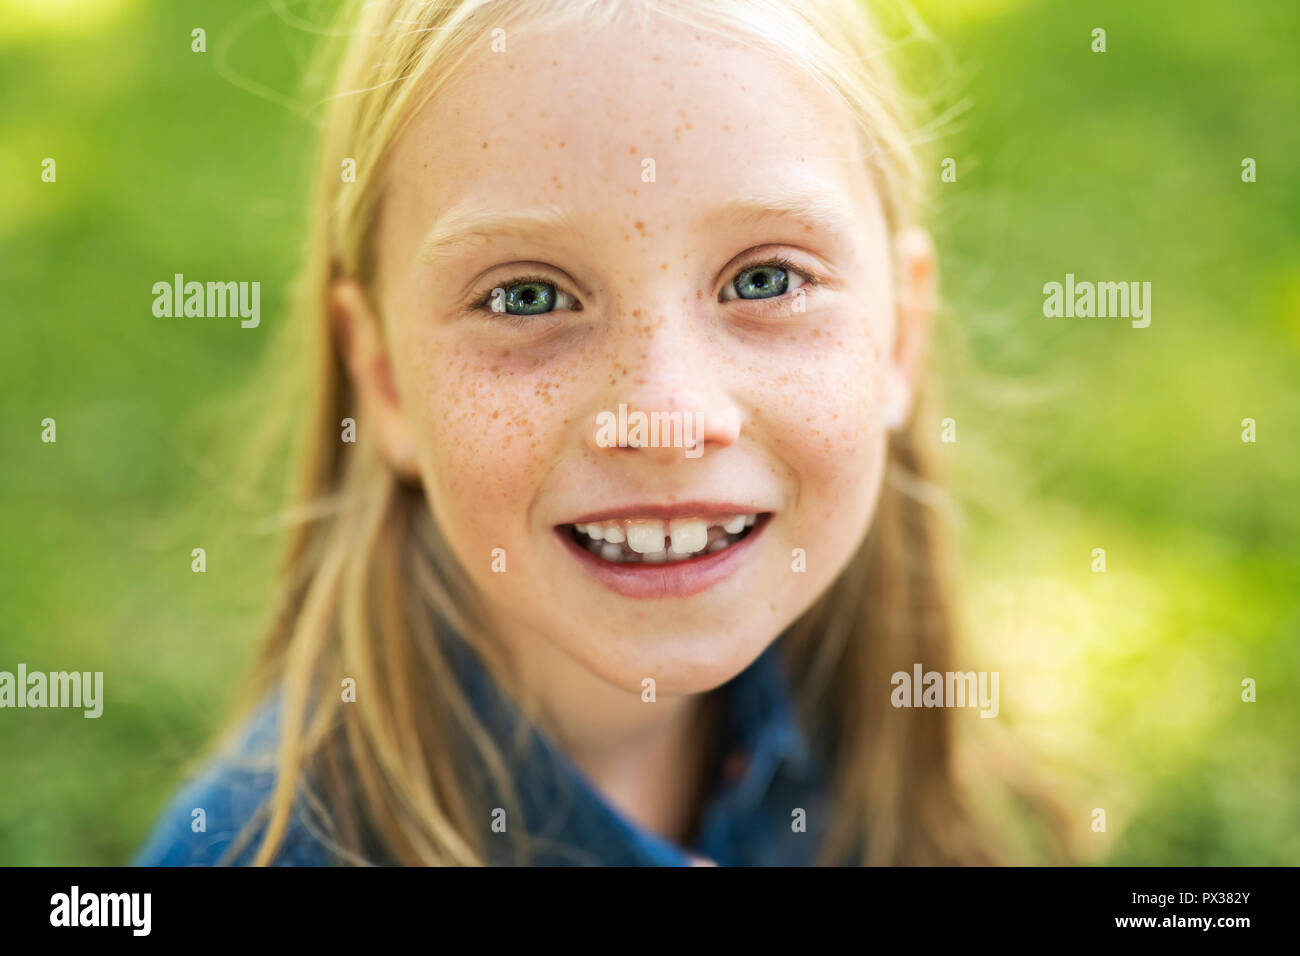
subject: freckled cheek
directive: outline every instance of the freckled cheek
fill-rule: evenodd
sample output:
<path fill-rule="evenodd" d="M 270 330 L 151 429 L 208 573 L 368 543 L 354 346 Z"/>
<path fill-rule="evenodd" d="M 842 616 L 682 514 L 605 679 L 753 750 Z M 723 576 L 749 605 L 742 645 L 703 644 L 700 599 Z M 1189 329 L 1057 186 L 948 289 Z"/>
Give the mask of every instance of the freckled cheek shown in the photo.
<path fill-rule="evenodd" d="M 779 389 L 762 399 L 765 424 L 778 456 L 797 483 L 802 514 L 798 533 L 822 536 L 838 530 L 850 531 L 845 522 L 866 509 L 884 459 L 885 439 L 881 412 L 884 372 L 877 350 L 864 337 L 840 337 L 814 354 L 806 354 L 793 370 L 788 370 Z"/>
<path fill-rule="evenodd" d="M 425 478 L 441 501 L 436 509 L 445 520 L 464 533 L 489 536 L 504 543 L 523 530 L 539 490 L 571 431 L 571 396 L 544 369 L 513 366 L 495 356 L 464 350 L 444 353 L 449 360 L 430 369 L 418 392 L 423 396 L 413 418 L 414 437 Z"/>
<path fill-rule="evenodd" d="M 786 366 L 762 377 L 778 386 L 761 403 L 768 411 L 769 427 L 789 455 L 816 473 L 857 466 L 876 449 L 881 427 L 884 369 L 880 352 L 868 335 L 850 323 L 843 334 L 822 336 L 817 347 L 805 349 L 795 360 L 778 358 Z"/>

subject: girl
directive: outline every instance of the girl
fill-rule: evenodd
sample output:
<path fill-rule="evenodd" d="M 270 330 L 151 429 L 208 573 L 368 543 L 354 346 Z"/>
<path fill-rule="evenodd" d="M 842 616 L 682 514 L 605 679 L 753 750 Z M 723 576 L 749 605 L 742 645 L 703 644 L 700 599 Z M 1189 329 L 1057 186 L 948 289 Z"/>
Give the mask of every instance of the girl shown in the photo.
<path fill-rule="evenodd" d="M 344 14 L 346 47 L 325 130 L 311 247 L 301 284 L 299 326 L 281 364 L 308 368 L 314 385 L 292 536 L 274 619 L 236 746 L 177 796 L 138 863 L 649 864 L 937 863 L 991 860 L 989 841 L 966 809 L 952 768 L 951 710 L 892 707 L 892 673 L 952 668 L 952 624 L 915 402 L 935 290 L 933 252 L 916 225 L 918 174 L 897 92 L 880 56 L 886 43 L 854 0 L 381 0 Z"/>

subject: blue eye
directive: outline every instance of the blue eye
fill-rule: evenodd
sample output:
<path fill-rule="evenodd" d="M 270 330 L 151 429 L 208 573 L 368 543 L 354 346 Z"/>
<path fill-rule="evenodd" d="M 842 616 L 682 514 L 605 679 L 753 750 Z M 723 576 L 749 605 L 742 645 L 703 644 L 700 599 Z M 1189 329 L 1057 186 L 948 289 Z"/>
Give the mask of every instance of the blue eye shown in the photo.
<path fill-rule="evenodd" d="M 785 270 L 777 266 L 764 265 L 745 269 L 736 277 L 735 284 L 739 297 L 748 299 L 773 297 L 785 293 L 789 283 L 789 275 Z"/>
<path fill-rule="evenodd" d="M 513 285 L 504 290 L 504 303 L 506 312 L 518 315 L 532 315 L 550 311 L 554 306 L 556 291 L 554 287 L 548 283 L 534 282 L 526 282 Z"/>
<path fill-rule="evenodd" d="M 555 285 L 542 277 L 522 277 L 510 283 L 493 288 L 479 306 L 494 313 L 525 317 L 544 314 L 559 309 L 573 309 L 576 303 L 573 297 L 557 289 Z"/>
<path fill-rule="evenodd" d="M 791 289 L 798 288 L 811 281 L 807 276 L 792 268 L 792 264 L 783 258 L 746 267 L 736 274 L 735 278 L 723 289 L 722 300 L 727 301 L 737 298 L 746 299 L 763 299 L 779 297 Z"/>

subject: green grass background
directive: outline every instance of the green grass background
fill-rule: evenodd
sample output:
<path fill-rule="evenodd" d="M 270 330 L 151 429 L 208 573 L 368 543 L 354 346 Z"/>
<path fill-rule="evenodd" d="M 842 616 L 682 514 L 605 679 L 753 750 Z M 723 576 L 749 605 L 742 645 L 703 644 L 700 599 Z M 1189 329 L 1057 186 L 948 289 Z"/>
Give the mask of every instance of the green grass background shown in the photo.
<path fill-rule="evenodd" d="M 939 108 L 962 107 L 930 142 L 945 309 L 936 347 L 946 384 L 934 417 L 956 420 L 958 441 L 942 448 L 963 512 L 964 613 L 972 635 L 962 666 L 1001 672 L 1002 711 L 998 732 L 1011 732 L 1053 778 L 1079 850 L 1092 860 L 1125 864 L 1300 863 L 1299 510 L 1295 502 L 1300 330 L 1300 70 L 1294 58 L 1300 7 L 1276 2 L 1147 4 L 928 0 L 917 4 L 938 45 L 907 44 L 916 84 Z M 257 403 L 235 402 L 278 318 L 300 245 L 310 141 L 296 88 L 314 38 L 259 1 L 207 4 L 153 0 L 0 0 L 0 669 L 103 670 L 107 704 L 98 721 L 67 710 L 0 711 L 0 864 L 115 864 L 125 860 L 225 714 L 260 632 L 276 556 L 274 541 L 228 521 L 227 502 L 248 493 L 226 452 L 256 425 Z M 235 320 L 155 319 L 150 286 L 174 274 L 262 281 L 262 329 L 243 331 Z M 1079 279 L 1152 281 L 1152 326 L 1138 331 L 1121 320 L 1043 318 L 1041 287 L 1070 271 Z M 957 182 L 939 182 L 939 158 L 957 160 Z M 191 548 L 207 547 L 207 573 L 190 572 Z M 208 53 L 190 52 L 192 28 L 207 29 Z M 57 419 L 58 443 L 39 441 L 43 418 Z M 286 7 L 322 23 L 323 2 Z M 1092 28 L 1107 29 L 1107 52 L 1090 52 Z M 57 159 L 57 183 L 39 181 L 45 156 Z M 1258 161 L 1258 182 L 1241 182 L 1241 159 Z M 1092 548 L 1107 549 L 1107 573 L 1091 572 Z M 1258 442 L 1240 441 L 1244 417 L 1258 421 Z M 1240 701 L 1244 677 L 1258 682 L 1258 702 Z M 1096 807 L 1109 815 L 1105 834 L 1089 828 Z"/>

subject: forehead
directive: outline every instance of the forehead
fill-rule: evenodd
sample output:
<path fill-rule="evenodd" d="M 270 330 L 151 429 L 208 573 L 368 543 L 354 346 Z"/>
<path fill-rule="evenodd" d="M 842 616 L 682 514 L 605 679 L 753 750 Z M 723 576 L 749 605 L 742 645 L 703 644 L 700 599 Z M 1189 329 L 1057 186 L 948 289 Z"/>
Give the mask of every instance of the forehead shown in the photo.
<path fill-rule="evenodd" d="M 849 217 L 878 210 L 861 139 L 851 111 L 839 97 L 770 52 L 675 23 L 653 20 L 643 25 L 623 24 L 597 28 L 535 24 L 507 31 L 505 51 L 494 52 L 488 33 L 414 118 L 393 152 L 388 198 L 414 236 L 442 218 L 468 212 L 516 212 L 522 207 L 561 206 L 587 226 L 593 241 L 622 235 L 630 224 L 653 232 L 691 226 L 691 211 L 741 196 L 818 195 Z"/>

